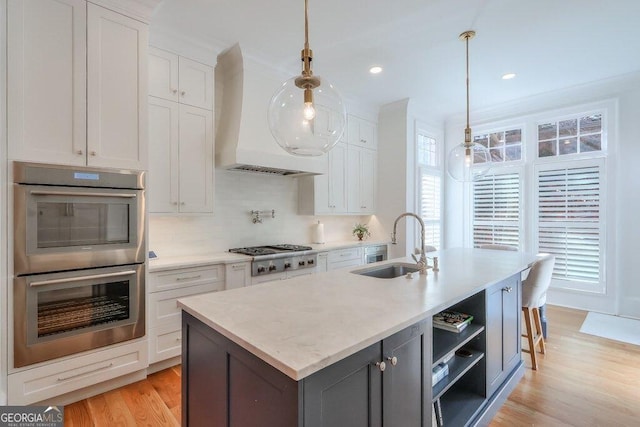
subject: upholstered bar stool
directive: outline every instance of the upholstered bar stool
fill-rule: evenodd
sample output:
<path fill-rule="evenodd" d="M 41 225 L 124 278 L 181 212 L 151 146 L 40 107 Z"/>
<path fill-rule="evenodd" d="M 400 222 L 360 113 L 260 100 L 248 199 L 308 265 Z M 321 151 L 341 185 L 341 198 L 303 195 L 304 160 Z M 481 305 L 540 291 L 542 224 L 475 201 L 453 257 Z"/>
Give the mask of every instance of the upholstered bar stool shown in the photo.
<path fill-rule="evenodd" d="M 536 346 L 539 346 L 540 353 L 544 354 L 546 350 L 541 321 L 540 308 L 546 303 L 546 293 L 550 285 L 555 259 L 555 255 L 545 254 L 539 254 L 537 261 L 533 264 L 527 277 L 522 284 L 522 308 L 524 319 L 526 334 L 521 335 L 527 338 L 528 344 L 528 348 L 521 351 L 531 353 L 532 370 L 537 370 L 538 365 L 536 353 Z"/>

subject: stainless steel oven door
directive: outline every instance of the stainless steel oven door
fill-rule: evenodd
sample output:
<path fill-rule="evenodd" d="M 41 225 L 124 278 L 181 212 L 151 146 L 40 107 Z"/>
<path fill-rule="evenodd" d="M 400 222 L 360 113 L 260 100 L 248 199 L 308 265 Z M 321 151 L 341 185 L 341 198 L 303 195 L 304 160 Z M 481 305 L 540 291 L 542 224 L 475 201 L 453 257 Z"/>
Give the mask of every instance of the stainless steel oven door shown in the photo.
<path fill-rule="evenodd" d="M 14 367 L 20 367 L 144 336 L 145 332 L 145 304 L 144 263 L 114 267 L 18 277 L 14 281 Z"/>
<path fill-rule="evenodd" d="M 145 262 L 144 221 L 144 190 L 72 187 L 14 184 L 14 275 L 19 275 Z"/>

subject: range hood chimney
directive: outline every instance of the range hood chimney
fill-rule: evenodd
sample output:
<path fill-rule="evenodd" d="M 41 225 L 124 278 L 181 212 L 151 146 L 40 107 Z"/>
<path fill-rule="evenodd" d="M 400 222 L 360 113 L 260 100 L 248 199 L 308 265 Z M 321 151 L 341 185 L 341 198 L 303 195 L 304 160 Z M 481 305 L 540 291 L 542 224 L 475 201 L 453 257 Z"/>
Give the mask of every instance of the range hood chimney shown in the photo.
<path fill-rule="evenodd" d="M 267 67 L 250 61 L 243 57 L 239 44 L 236 44 L 218 56 L 216 68 L 216 105 L 219 106 L 216 139 L 216 165 L 223 169 L 291 176 L 326 174 L 327 165 L 326 156 L 314 157 L 303 157 L 290 155 L 277 144 L 269 129 L 267 114 L 268 106 L 272 96 L 282 83 L 283 78 Z"/>

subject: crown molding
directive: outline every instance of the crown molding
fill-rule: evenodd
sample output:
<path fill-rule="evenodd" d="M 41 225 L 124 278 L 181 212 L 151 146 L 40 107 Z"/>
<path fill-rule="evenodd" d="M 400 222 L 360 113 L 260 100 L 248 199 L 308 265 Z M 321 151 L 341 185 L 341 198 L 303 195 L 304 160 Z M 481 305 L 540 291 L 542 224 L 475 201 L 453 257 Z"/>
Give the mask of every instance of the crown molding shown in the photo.
<path fill-rule="evenodd" d="M 229 48 L 229 46 L 225 46 L 221 43 L 206 41 L 200 38 L 192 37 L 176 31 L 170 28 L 160 26 L 152 23 L 150 27 L 150 37 L 149 45 L 168 51 L 211 66 L 215 66 L 217 62 L 217 57 L 220 53 Z"/>
<path fill-rule="evenodd" d="M 161 0 L 90 0 L 90 2 L 125 15 L 135 19 L 149 24 L 151 19 L 152 14 L 155 8 L 160 4 Z"/>

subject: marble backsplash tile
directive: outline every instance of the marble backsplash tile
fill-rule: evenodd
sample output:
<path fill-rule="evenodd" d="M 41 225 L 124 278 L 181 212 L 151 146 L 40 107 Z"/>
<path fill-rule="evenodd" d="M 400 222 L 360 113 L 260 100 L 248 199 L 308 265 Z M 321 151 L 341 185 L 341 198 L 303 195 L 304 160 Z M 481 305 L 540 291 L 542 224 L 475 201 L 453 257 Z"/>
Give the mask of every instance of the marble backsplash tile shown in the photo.
<path fill-rule="evenodd" d="M 310 243 L 312 239 L 313 227 L 319 219 L 324 225 L 326 241 L 341 241 L 355 239 L 351 234 L 351 230 L 356 222 L 371 223 L 372 238 L 384 240 L 385 234 L 374 216 L 306 216 L 297 214 L 298 194 L 298 184 L 295 178 L 265 175 L 221 170 L 216 170 L 215 178 L 214 215 L 169 215 L 161 216 L 151 213 L 149 221 L 149 249 L 156 251 L 159 255 L 172 256 L 188 255 L 195 253 L 225 251 L 230 248 L 279 243 L 304 244 Z M 253 224 L 250 210 L 270 210 L 275 209 L 275 218 L 265 215 L 262 223 Z"/>

